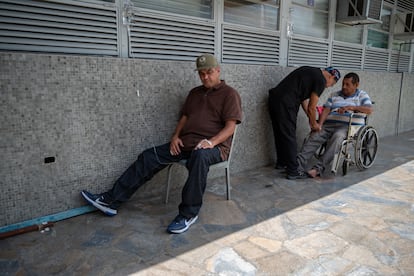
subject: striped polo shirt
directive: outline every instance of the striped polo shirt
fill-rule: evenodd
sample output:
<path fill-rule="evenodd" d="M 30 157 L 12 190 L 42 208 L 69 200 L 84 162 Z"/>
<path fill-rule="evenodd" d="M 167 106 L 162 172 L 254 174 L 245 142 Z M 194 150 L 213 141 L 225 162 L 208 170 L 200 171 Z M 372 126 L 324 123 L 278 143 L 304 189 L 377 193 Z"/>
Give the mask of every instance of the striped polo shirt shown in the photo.
<path fill-rule="evenodd" d="M 342 94 L 342 90 L 332 93 L 324 105 L 324 107 L 329 107 L 331 110 L 325 122 L 332 123 L 344 123 L 348 124 L 352 112 L 347 112 L 343 114 L 336 112 L 336 110 L 342 107 L 347 106 L 371 106 L 372 104 L 371 100 L 368 94 L 364 90 L 357 89 L 355 93 L 350 96 L 346 96 Z M 353 115 L 352 120 L 352 125 L 364 125 L 365 123 L 366 114 L 358 113 Z"/>

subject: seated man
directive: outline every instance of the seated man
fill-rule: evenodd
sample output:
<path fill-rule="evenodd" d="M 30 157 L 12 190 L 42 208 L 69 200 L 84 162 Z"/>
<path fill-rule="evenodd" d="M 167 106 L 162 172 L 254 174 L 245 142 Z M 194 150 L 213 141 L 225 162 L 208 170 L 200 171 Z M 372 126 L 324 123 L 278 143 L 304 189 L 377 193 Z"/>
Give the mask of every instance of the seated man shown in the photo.
<path fill-rule="evenodd" d="M 349 112 L 372 114 L 372 104 L 369 96 L 365 91 L 358 89 L 359 83 L 359 76 L 355 73 L 349 73 L 343 78 L 342 90 L 332 93 L 324 105 L 324 109 L 319 119 L 320 130 L 312 131 L 309 137 L 304 144 L 301 151 L 298 155 L 297 159 L 299 164 L 299 168 L 301 172 L 305 172 L 309 161 L 319 147 L 327 141 L 327 145 L 324 154 L 315 166 L 307 172 L 310 177 L 322 176 L 326 169 L 331 167 L 335 153 L 339 152 L 342 142 L 347 136 L 349 121 Z"/>
<path fill-rule="evenodd" d="M 82 196 L 91 204 L 109 216 L 116 215 L 118 207 L 125 202 L 135 193 L 137 189 L 162 169 L 174 162 L 178 162 L 183 159 L 187 159 L 188 177 L 182 191 L 182 199 L 179 208 L 179 213 L 167 228 L 168 233 L 181 233 L 187 230 L 197 219 L 206 185 L 209 166 L 227 159 L 230 149 L 231 141 L 236 125 L 240 123 L 242 115 L 241 104 L 241 99 L 237 91 L 220 79 L 220 67 L 215 57 L 209 54 L 205 54 L 197 57 L 196 64 L 199 76 L 203 85 L 194 88 L 190 91 L 182 108 L 180 118 L 170 142 L 159 146 L 150 148 L 142 152 L 134 163 L 123 173 L 110 190 L 100 194 L 93 194 L 82 190 Z"/>

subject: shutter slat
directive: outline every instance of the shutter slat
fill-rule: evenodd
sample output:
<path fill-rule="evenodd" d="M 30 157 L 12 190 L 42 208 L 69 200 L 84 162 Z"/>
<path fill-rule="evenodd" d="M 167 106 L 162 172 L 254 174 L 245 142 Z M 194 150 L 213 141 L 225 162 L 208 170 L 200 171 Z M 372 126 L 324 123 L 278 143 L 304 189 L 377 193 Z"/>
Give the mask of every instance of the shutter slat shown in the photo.
<path fill-rule="evenodd" d="M 89 31 L 96 34 L 107 33 L 116 35 L 117 31 L 113 28 L 109 28 L 93 26 L 78 25 L 62 23 L 54 22 L 41 21 L 29 20 L 16 20 L 12 18 L 0 18 L 0 28 L 7 30 L 20 30 L 34 32 L 42 32 L 42 30 L 48 30 L 52 32 L 60 33 L 63 28 L 67 32 L 71 32 L 71 30 L 77 31 Z"/>
<path fill-rule="evenodd" d="M 172 39 L 165 39 L 165 37 L 159 37 L 159 39 L 151 38 L 147 38 L 131 39 L 131 43 L 145 45 L 151 45 L 149 44 L 156 45 L 170 45 L 181 46 L 192 47 L 195 45 L 203 45 L 203 47 L 210 47 L 215 45 L 210 41 L 205 41 L 202 43 L 194 43 L 194 41 L 190 40 L 184 40 L 180 38 Z"/>
<path fill-rule="evenodd" d="M 39 39 L 19 38 L 15 37 L 9 38 L 10 37 L 6 37 L 2 38 L 2 43 L 11 44 L 35 45 L 40 46 L 38 45 L 66 47 L 77 48 L 98 49 L 104 49 L 108 50 L 111 49 L 115 51 L 116 47 L 111 45 L 100 43 L 90 43 L 84 42 L 86 43 L 71 41 L 72 42 L 66 41 L 61 41 L 51 40 Z"/>
<path fill-rule="evenodd" d="M 15 50 L 23 51 L 44 52 L 62 53 L 79 54 L 85 54 L 96 55 L 96 49 L 78 48 L 68 48 L 49 46 L 26 45 L 20 44 L 17 45 L 15 44 L 0 43 L 0 50 L 9 50 L 11 47 Z M 112 55 L 114 49 L 107 50 L 101 49 L 99 54 L 106 55 Z"/>
<path fill-rule="evenodd" d="M 66 30 L 64 34 L 62 34 L 61 29 L 53 28 L 33 28 L 28 26 L 24 26 L 6 25 L 0 24 L 0 31 L 6 36 L 14 36 L 33 37 L 46 35 L 53 39 L 53 36 L 59 37 L 60 36 L 70 36 L 74 39 L 77 37 L 100 38 L 117 39 L 117 33 L 111 33 L 93 32 L 87 29 L 89 31 L 80 31 Z"/>

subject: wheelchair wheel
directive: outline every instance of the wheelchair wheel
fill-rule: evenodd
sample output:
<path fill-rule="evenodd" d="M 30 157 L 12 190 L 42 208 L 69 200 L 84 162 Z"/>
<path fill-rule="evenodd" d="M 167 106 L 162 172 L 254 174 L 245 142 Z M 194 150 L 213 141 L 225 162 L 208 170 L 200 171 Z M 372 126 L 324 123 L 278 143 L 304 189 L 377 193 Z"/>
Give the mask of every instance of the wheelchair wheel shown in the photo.
<path fill-rule="evenodd" d="M 358 168 L 362 170 L 371 167 L 375 160 L 377 152 L 378 146 L 378 136 L 376 130 L 371 126 L 364 126 L 358 131 L 356 140 L 355 151 L 355 162 Z"/>

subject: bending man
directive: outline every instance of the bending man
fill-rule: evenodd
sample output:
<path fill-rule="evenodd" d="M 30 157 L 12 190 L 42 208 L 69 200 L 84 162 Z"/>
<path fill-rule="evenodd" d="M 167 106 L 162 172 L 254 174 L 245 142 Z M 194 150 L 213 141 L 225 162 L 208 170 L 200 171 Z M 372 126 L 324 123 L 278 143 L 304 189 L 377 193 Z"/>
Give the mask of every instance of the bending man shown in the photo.
<path fill-rule="evenodd" d="M 307 178 L 307 175 L 298 170 L 297 155 L 296 125 L 297 121 L 297 115 L 300 104 L 308 117 L 311 130 L 319 130 L 320 126 L 316 120 L 316 106 L 320 96 L 325 88 L 333 86 L 340 78 L 340 72 L 332 67 L 328 67 L 323 70 L 319 68 L 307 66 L 303 66 L 294 70 L 286 77 L 274 88 L 269 91 L 269 111 L 272 122 L 277 159 L 276 169 L 286 169 L 288 179 L 296 179 Z"/>

